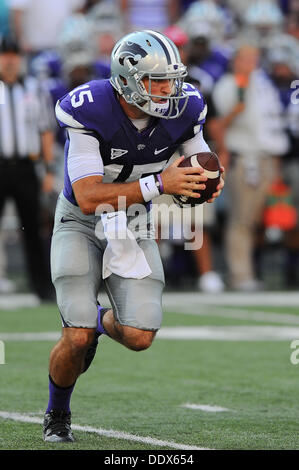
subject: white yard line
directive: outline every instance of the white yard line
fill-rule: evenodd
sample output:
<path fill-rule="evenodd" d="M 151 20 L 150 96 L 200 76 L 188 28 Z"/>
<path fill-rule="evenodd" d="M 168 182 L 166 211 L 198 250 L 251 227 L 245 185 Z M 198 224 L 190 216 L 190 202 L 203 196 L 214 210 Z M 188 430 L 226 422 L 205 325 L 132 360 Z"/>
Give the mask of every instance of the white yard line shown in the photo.
<path fill-rule="evenodd" d="M 193 292 L 188 293 L 165 293 L 163 296 L 163 306 L 165 311 L 172 311 L 176 313 L 189 314 L 204 316 L 231 318 L 257 321 L 258 322 L 264 322 L 299 325 L 299 315 L 293 314 L 284 314 L 273 312 L 267 312 L 260 310 L 249 310 L 245 308 L 229 308 L 235 306 L 253 306 L 257 305 L 264 306 L 274 306 L 285 307 L 294 306 L 298 307 L 299 314 L 299 292 L 265 292 L 249 294 L 239 293 L 223 293 L 215 295 Z"/>
<path fill-rule="evenodd" d="M 147 436 L 148 437 L 139 436 L 132 434 L 120 431 L 112 430 L 107 430 L 100 428 L 96 428 L 89 426 L 85 426 L 73 424 L 72 427 L 73 431 L 78 431 L 95 434 L 106 437 L 144 443 L 148 445 L 160 447 L 168 447 L 176 449 L 185 450 L 210 450 L 212 449 L 177 443 L 172 441 L 167 441 L 154 438 Z M 43 424 L 43 419 L 32 416 L 25 414 L 4 411 L 0 411 L 0 418 L 11 420 L 18 422 L 30 423 L 35 424 Z"/>
<path fill-rule="evenodd" d="M 36 341 L 56 341 L 61 337 L 61 333 L 59 332 L 35 332 L 13 333 L 1 333 L 0 331 L 0 340 L 5 341 L 31 341 L 29 342 Z"/>
<path fill-rule="evenodd" d="M 299 339 L 299 327 L 268 326 L 216 326 L 191 327 L 176 327 L 162 328 L 157 334 L 157 338 L 164 339 L 193 340 L 205 340 L 228 341 L 285 341 Z"/>
<path fill-rule="evenodd" d="M 299 339 L 299 327 L 279 326 L 230 326 L 213 326 L 196 326 L 186 327 L 182 326 L 170 327 L 163 327 L 157 334 L 157 339 L 176 340 L 205 340 L 228 341 L 286 341 Z M 61 336 L 60 332 L 40 332 L 28 333 L 0 333 L 0 340 L 5 342 L 14 341 L 57 341 Z"/>
<path fill-rule="evenodd" d="M 32 294 L 16 294 L 0 294 L 0 310 L 7 310 L 37 307 L 40 305 L 40 300 L 36 295 Z"/>
<path fill-rule="evenodd" d="M 227 292 L 215 294 L 210 294 L 198 292 L 165 292 L 163 295 L 163 306 L 172 308 L 178 305 L 187 307 L 190 302 L 199 306 L 205 305 L 224 306 L 253 306 L 257 305 L 262 306 L 276 306 L 283 307 L 294 306 L 299 308 L 299 288 L 297 292 L 261 292 L 249 293 Z M 38 297 L 33 294 L 18 294 L 0 294 L 0 309 L 13 309 L 25 307 L 33 307 L 40 304 Z M 99 299 L 103 304 L 110 303 L 105 292 L 100 292 Z"/>
<path fill-rule="evenodd" d="M 163 306 L 165 311 L 172 311 L 177 313 L 229 318 L 275 323 L 299 325 L 299 315 L 291 314 L 282 314 L 274 312 L 266 312 L 259 310 L 248 310 L 245 308 L 228 308 L 231 306 L 241 306 L 258 305 L 287 307 L 290 306 L 297 306 L 299 311 L 299 292 L 263 292 L 250 294 L 227 292 L 214 295 L 196 292 L 184 293 L 165 293 L 163 296 Z M 32 294 L 15 294 L 11 295 L 0 295 L 0 309 L 17 309 L 37 307 L 40 304 L 38 298 Z M 109 301 L 105 293 L 101 293 L 100 298 L 103 305 L 110 305 Z"/>
<path fill-rule="evenodd" d="M 163 295 L 163 304 L 166 306 L 184 305 L 187 307 L 189 302 L 195 303 L 198 305 L 207 305 L 230 306 L 234 305 L 239 306 L 277 306 L 281 307 L 294 306 L 299 308 L 299 289 L 295 292 L 256 292 L 252 293 L 226 292 L 215 294 L 210 294 L 198 292 L 165 292 Z"/>
<path fill-rule="evenodd" d="M 181 407 L 194 410 L 198 410 L 208 412 L 224 412 L 231 411 L 228 409 L 223 407 L 212 405 L 195 404 L 185 403 L 187 404 L 182 404 Z"/>
<path fill-rule="evenodd" d="M 218 307 L 191 303 L 183 306 L 179 304 L 173 307 L 169 306 L 165 307 L 166 310 L 172 309 L 174 313 L 187 314 L 210 317 L 241 319 L 242 320 L 250 320 L 258 322 L 299 325 L 299 315 L 291 314 L 281 314 L 273 312 L 258 311 L 254 310 L 238 309 L 226 307 Z"/>

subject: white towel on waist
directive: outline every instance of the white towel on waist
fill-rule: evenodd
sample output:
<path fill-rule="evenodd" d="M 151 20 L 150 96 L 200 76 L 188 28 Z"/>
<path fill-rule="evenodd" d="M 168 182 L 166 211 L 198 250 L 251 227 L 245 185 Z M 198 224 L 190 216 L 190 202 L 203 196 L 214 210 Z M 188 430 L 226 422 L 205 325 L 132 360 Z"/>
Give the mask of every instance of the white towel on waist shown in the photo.
<path fill-rule="evenodd" d="M 107 278 L 113 273 L 125 278 L 130 278 L 141 279 L 151 274 L 151 270 L 149 266 L 143 251 L 139 246 L 132 232 L 127 227 L 127 219 L 125 211 L 119 211 L 101 215 L 101 219 L 103 224 L 104 232 L 107 241 L 107 245 L 103 257 L 102 275 L 103 279 Z"/>

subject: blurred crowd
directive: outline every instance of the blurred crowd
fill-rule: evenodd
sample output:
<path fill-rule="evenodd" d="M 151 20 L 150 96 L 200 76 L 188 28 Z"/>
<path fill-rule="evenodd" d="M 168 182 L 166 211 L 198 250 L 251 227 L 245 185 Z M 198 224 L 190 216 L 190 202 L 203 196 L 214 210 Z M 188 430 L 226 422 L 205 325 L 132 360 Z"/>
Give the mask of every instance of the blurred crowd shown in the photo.
<path fill-rule="evenodd" d="M 29 77 L 37 83 L 30 86 L 37 97 L 37 106 L 46 106 L 48 115 L 42 128 L 38 117 L 36 124 L 41 136 L 41 148 L 33 154 L 26 150 L 39 182 L 39 190 L 31 191 L 31 198 L 40 202 L 33 205 L 40 214 L 39 219 L 32 222 L 35 232 L 25 239 L 24 247 L 32 289 L 43 299 L 51 298 L 52 290 L 48 272 L 49 247 L 56 199 L 63 185 L 63 151 L 65 136 L 55 123 L 54 110 L 57 99 L 76 87 L 92 79 L 104 79 L 110 76 L 110 54 L 116 41 L 129 31 L 148 29 L 161 31 L 174 41 L 180 51 L 182 60 L 188 67 L 187 79 L 203 93 L 208 105 L 208 115 L 204 130 L 206 141 L 219 156 L 225 168 L 226 187 L 216 204 L 204 204 L 203 247 L 193 252 L 184 252 L 182 243 L 163 240 L 160 248 L 169 285 L 182 288 L 181 279 L 188 279 L 189 287 L 216 293 L 228 289 L 253 292 L 264 288 L 261 266 L 266 247 L 280 245 L 284 253 L 282 276 L 284 288 L 297 288 L 299 280 L 299 18 L 299 0 L 50 0 L 0 0 L 0 79 L 8 85 Z M 14 199 L 20 229 L 26 225 L 25 195 L 12 194 L 1 179 L 1 163 L 4 145 L 0 143 L 0 211 L 3 215 L 6 199 Z M 0 292 L 13 292 L 17 287 L 7 272 L 6 230 L 2 223 L 0 247 Z M 0 132 L 3 143 L 5 138 L 3 103 L 0 108 Z M 20 158 L 12 158 L 17 161 L 9 168 L 10 175 L 15 171 L 27 173 L 19 165 Z M 12 55 L 20 59 L 15 64 Z M 15 76 L 11 78 L 13 68 Z"/>

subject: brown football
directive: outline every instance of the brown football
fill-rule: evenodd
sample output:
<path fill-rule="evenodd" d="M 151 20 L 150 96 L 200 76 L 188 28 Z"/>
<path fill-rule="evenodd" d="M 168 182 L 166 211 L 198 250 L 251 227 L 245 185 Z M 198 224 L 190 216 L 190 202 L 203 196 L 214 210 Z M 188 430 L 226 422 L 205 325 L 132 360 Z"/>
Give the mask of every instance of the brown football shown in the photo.
<path fill-rule="evenodd" d="M 201 190 L 196 191 L 201 194 L 201 198 L 192 198 L 187 196 L 181 195 L 174 195 L 173 197 L 175 201 L 181 206 L 191 205 L 192 206 L 203 203 L 211 198 L 212 194 L 216 192 L 216 188 L 219 183 L 220 179 L 220 163 L 217 155 L 213 152 L 203 152 L 191 156 L 186 158 L 180 163 L 179 167 L 192 167 L 201 166 L 205 170 L 203 175 L 207 175 L 208 179 L 205 183 L 207 189 Z"/>

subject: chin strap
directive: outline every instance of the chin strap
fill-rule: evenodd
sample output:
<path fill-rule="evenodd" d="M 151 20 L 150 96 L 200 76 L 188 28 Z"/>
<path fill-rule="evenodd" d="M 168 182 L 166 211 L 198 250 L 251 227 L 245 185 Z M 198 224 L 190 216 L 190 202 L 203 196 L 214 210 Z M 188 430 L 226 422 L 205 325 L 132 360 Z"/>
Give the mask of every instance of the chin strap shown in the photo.
<path fill-rule="evenodd" d="M 151 100 L 147 101 L 142 107 L 145 113 L 149 111 L 158 115 L 165 115 L 169 108 L 169 103 L 168 99 L 165 103 L 156 103 Z"/>

